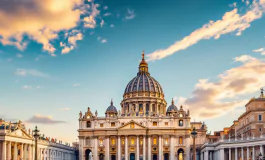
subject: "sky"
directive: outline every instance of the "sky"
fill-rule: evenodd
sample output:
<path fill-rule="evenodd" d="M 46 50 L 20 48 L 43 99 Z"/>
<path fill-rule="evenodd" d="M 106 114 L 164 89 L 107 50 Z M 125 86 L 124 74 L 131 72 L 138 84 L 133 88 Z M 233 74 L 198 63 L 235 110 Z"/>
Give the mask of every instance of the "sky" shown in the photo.
<path fill-rule="evenodd" d="M 103 116 L 112 98 L 115 106 L 119 109 L 125 87 L 137 73 L 142 51 L 145 51 L 150 73 L 161 85 L 165 94 L 165 98 L 169 106 L 172 97 L 179 108 L 181 104 L 184 109 L 189 109 L 193 121 L 204 121 L 208 127 L 208 131 L 212 133 L 229 126 L 245 111 L 245 105 L 251 98 L 260 96 L 260 88 L 265 86 L 265 63 L 264 58 L 265 48 L 265 0 L 214 0 L 184 0 L 168 0 L 164 1 L 156 0 L 115 0 L 84 0 L 10 0 L 8 1 L 0 1 L 0 90 L 0 117 L 8 121 L 15 121 L 20 120 L 25 123 L 27 127 L 32 128 L 37 124 L 42 134 L 48 137 L 54 137 L 65 142 L 75 142 L 77 138 L 78 121 L 79 111 L 85 112 L 89 106 L 93 112 L 98 111 L 99 116 Z"/>

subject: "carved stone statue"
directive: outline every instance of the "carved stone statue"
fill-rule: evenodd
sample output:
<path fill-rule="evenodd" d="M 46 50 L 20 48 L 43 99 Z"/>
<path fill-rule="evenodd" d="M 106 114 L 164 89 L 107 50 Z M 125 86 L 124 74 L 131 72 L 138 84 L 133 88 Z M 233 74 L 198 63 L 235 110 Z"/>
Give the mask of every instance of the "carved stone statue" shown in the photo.
<path fill-rule="evenodd" d="M 97 110 L 96 109 L 95 115 L 97 118 L 98 114 Z"/>
<path fill-rule="evenodd" d="M 187 114 L 188 117 L 190 113 L 188 109 Z"/>
<path fill-rule="evenodd" d="M 82 112 L 80 111 L 79 116 L 80 120 L 82 117 Z"/>
<path fill-rule="evenodd" d="M 92 152 L 90 152 L 89 155 L 89 160 L 93 160 Z"/>
<path fill-rule="evenodd" d="M 118 112 L 118 116 L 122 115 L 121 114 L 120 109 Z"/>

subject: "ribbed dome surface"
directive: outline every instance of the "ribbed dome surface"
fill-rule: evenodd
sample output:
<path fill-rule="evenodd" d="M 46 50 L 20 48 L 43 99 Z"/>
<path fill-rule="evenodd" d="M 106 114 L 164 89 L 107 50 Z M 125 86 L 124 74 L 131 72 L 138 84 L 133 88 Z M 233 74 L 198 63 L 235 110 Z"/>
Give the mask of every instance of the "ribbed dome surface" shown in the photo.
<path fill-rule="evenodd" d="M 155 92 L 162 93 L 163 95 L 163 91 L 161 85 L 152 77 L 147 73 L 145 72 L 143 72 L 139 74 L 130 81 L 127 86 L 124 93 L 126 94 L 126 93 L 142 91 Z"/>
<path fill-rule="evenodd" d="M 172 98 L 172 102 L 171 105 L 167 108 L 167 112 L 176 112 L 178 110 L 176 106 L 174 104 L 174 100 Z"/>

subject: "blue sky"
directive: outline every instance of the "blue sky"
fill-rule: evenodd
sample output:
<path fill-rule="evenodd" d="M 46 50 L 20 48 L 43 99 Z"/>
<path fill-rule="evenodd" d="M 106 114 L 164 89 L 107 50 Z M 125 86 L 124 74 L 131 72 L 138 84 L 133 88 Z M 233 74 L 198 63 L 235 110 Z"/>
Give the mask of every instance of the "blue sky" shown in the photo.
<path fill-rule="evenodd" d="M 205 121 L 212 132 L 231 125 L 233 120 L 237 118 L 244 110 L 244 104 L 253 96 L 259 96 L 259 89 L 264 86 L 263 78 L 265 78 L 263 71 L 265 65 L 263 60 L 264 34 L 264 1 L 230 1 L 226 0 L 214 1 L 207 0 L 197 1 L 192 0 L 144 1 L 137 0 L 111 1 L 52 0 L 38 1 L 30 0 L 26 3 L 15 1 L 0 1 L 0 15 L 6 15 L 0 23 L 0 71 L 1 77 L 0 90 L 0 106 L 1 110 L 0 117 L 9 120 L 22 120 L 30 127 L 37 124 L 45 135 L 69 141 L 75 141 L 77 137 L 78 121 L 78 113 L 86 111 L 88 105 L 93 111 L 97 110 L 102 117 L 112 98 L 116 107 L 118 108 L 126 85 L 136 75 L 142 50 L 146 52 L 151 74 L 162 85 L 168 104 L 173 97 L 177 104 L 190 109 L 193 118 L 197 121 Z M 29 3 L 34 9 L 24 12 L 15 7 L 20 6 L 27 9 Z M 7 14 L 14 10 L 11 14 Z"/>

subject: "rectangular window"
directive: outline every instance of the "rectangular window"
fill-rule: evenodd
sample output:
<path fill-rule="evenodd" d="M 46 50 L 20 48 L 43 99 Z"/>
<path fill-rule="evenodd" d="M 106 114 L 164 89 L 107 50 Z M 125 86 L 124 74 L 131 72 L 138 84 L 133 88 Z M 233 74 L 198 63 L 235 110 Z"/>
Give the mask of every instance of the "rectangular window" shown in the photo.
<path fill-rule="evenodd" d="M 157 126 L 157 122 L 153 122 L 153 126 Z"/>
<path fill-rule="evenodd" d="M 165 126 L 168 126 L 168 122 L 165 122 Z"/>
<path fill-rule="evenodd" d="M 111 127 L 115 127 L 115 122 L 111 122 Z"/>
<path fill-rule="evenodd" d="M 179 120 L 179 126 L 183 126 L 183 120 Z"/>
<path fill-rule="evenodd" d="M 100 127 L 104 127 L 103 122 L 102 124 L 101 122 Z"/>
<path fill-rule="evenodd" d="M 262 115 L 259 115 L 259 116 L 258 120 L 261 121 L 262 121 Z"/>

